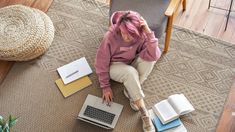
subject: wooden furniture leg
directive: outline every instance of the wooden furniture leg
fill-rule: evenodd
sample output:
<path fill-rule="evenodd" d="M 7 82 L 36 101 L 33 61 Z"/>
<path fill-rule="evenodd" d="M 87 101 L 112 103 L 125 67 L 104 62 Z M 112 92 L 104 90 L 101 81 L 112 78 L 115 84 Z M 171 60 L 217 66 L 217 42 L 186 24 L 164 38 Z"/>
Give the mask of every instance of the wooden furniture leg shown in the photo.
<path fill-rule="evenodd" d="M 169 47 L 171 36 L 173 25 L 173 19 L 174 15 L 173 15 L 169 17 L 168 16 L 168 20 L 166 29 L 165 44 L 164 49 L 164 53 L 167 53 Z"/>

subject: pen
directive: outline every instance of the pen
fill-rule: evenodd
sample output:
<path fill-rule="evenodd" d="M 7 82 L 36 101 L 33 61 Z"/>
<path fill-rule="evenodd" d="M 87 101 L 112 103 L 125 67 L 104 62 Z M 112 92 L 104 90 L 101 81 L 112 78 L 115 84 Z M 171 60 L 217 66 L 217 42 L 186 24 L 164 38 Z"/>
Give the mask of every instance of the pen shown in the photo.
<path fill-rule="evenodd" d="M 66 78 L 68 78 L 73 75 L 77 73 L 78 71 L 79 73 L 78 69 L 77 71 L 75 71 L 72 73 L 66 76 Z"/>

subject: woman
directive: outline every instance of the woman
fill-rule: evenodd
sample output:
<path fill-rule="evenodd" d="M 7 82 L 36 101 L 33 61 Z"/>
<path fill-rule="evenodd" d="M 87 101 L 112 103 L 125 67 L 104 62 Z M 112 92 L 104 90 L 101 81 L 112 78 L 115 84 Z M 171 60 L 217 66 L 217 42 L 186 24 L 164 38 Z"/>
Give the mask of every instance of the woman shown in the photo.
<path fill-rule="evenodd" d="M 145 106 L 143 98 L 145 96 L 142 90 L 141 85 L 147 78 L 152 70 L 155 63 L 161 56 L 161 52 L 158 46 L 158 40 L 148 26 L 146 22 L 138 13 L 131 11 L 120 11 L 113 13 L 110 20 L 111 24 L 109 31 L 105 34 L 103 39 L 97 52 L 95 66 L 96 70 L 102 90 L 103 96 L 103 100 L 109 104 L 113 100 L 113 95 L 111 87 L 109 81 L 111 79 L 115 81 L 123 83 L 125 87 L 124 92 L 125 96 L 130 99 L 130 105 L 132 109 L 136 111 L 140 111 L 143 124 L 143 130 L 146 132 L 150 132 L 155 131 L 154 127 L 149 116 L 149 114 Z"/>

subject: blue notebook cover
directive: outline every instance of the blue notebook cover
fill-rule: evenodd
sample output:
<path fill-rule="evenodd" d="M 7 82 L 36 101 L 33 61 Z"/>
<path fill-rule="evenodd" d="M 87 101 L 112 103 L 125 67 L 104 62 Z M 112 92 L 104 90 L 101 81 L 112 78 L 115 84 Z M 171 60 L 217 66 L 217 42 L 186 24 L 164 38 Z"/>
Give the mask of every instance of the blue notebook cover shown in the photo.
<path fill-rule="evenodd" d="M 166 124 L 162 124 L 160 120 L 157 116 L 154 116 L 153 121 L 153 123 L 159 132 L 161 132 L 168 129 L 176 127 L 181 125 L 182 123 L 179 118 L 176 119 Z"/>

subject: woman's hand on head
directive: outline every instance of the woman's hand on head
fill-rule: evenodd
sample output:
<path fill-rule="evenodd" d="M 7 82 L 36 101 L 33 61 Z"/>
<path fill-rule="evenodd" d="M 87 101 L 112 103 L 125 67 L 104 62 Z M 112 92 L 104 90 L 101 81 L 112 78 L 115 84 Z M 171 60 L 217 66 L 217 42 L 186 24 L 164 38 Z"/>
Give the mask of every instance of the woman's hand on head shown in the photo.
<path fill-rule="evenodd" d="M 103 96 L 102 95 L 103 100 L 103 104 L 105 102 L 106 103 L 108 103 L 106 104 L 110 106 L 112 101 L 113 101 L 113 93 L 111 88 L 107 88 L 102 90 Z"/>
<path fill-rule="evenodd" d="M 145 33 L 151 33 L 151 30 L 148 25 L 146 21 L 143 17 L 140 17 L 140 25 L 144 30 Z"/>

